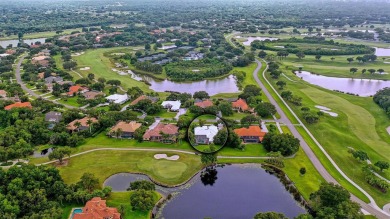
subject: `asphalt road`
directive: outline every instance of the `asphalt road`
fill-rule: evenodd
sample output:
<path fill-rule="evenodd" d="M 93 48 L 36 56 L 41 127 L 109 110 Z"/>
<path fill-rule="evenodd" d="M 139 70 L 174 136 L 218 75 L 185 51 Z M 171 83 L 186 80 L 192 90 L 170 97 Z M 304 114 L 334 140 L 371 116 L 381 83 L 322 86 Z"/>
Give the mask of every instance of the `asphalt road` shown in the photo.
<path fill-rule="evenodd" d="M 24 54 L 19 60 L 16 67 L 15 72 L 15 76 L 18 84 L 20 84 L 22 89 L 26 92 L 30 94 L 32 96 L 37 98 L 41 98 L 41 96 L 30 89 L 24 84 L 21 78 L 21 74 L 20 69 L 21 69 L 21 65 L 23 61 L 28 55 L 26 54 Z M 65 107 L 70 109 L 77 108 L 72 106 L 60 103 L 53 101 L 52 102 L 63 105 Z"/>
<path fill-rule="evenodd" d="M 378 207 L 374 200 L 370 195 L 357 185 L 344 174 L 337 166 L 327 153 L 324 151 L 327 157 L 343 177 L 357 188 L 362 192 L 370 199 L 369 205 L 352 194 L 351 195 L 351 199 L 361 205 L 362 208 L 366 211 L 380 219 L 386 219 L 390 218 L 390 214 L 388 214 Z M 326 181 L 332 183 L 339 184 L 330 174 L 325 168 L 305 141 L 294 125 L 288 125 L 292 134 L 300 140 L 300 144 L 302 148 L 306 154 L 317 170 Z M 277 121 L 287 124 L 292 124 L 292 123 L 267 89 L 262 83 L 259 78 L 258 74 L 262 66 L 260 61 L 256 60 L 257 66 L 253 73 L 253 76 L 261 88 L 263 92 L 267 97 L 271 103 L 275 106 L 277 111 L 281 118 Z M 287 107 L 297 119 L 300 124 L 308 133 L 312 138 L 314 138 L 304 125 L 291 109 L 287 105 Z M 315 139 L 313 140 L 322 148 Z M 268 65 L 265 70 L 262 74 L 268 69 Z"/>

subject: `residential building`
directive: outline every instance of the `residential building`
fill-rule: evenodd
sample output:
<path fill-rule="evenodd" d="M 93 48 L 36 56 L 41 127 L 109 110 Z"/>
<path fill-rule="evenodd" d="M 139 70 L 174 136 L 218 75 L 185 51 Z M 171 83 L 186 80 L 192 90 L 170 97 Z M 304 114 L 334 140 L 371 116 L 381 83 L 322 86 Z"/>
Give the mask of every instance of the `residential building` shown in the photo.
<path fill-rule="evenodd" d="M 130 99 L 129 98 L 127 94 L 122 94 L 124 95 L 119 94 L 115 94 L 111 95 L 105 98 L 109 101 L 108 102 L 112 103 L 121 104 L 125 103 L 125 102 Z"/>
<path fill-rule="evenodd" d="M 44 79 L 44 74 L 46 73 L 42 72 L 40 73 L 38 73 L 38 78 L 40 79 Z"/>
<path fill-rule="evenodd" d="M 49 77 L 48 77 L 44 79 L 46 84 L 56 83 L 59 82 L 63 81 L 63 78 L 58 76 L 59 77 L 51 76 Z"/>
<path fill-rule="evenodd" d="M 4 90 L 0 90 L 0 98 L 6 98 L 7 96 L 7 92 Z"/>
<path fill-rule="evenodd" d="M 73 96 L 78 93 L 84 93 L 88 91 L 89 89 L 85 87 L 83 87 L 79 85 L 74 85 L 70 87 L 69 88 L 69 92 L 67 92 L 68 97 L 69 96 Z"/>
<path fill-rule="evenodd" d="M 149 99 L 150 100 L 154 103 L 158 101 L 158 97 L 151 97 L 144 95 L 142 95 L 140 96 L 134 100 L 130 103 L 131 106 L 135 105 L 140 101 L 145 99 Z"/>
<path fill-rule="evenodd" d="M 250 108 L 244 99 L 239 98 L 239 99 L 233 102 L 232 103 L 232 107 L 238 111 L 244 112 L 246 111 L 250 111 Z"/>
<path fill-rule="evenodd" d="M 89 129 L 90 126 L 88 121 L 91 120 L 93 125 L 93 123 L 98 123 L 98 120 L 95 118 L 85 117 L 81 119 L 77 119 L 73 121 L 67 125 L 67 129 L 73 132 L 83 131 L 84 130 Z M 76 125 L 79 123 L 79 126 Z"/>
<path fill-rule="evenodd" d="M 181 103 L 180 101 L 163 101 L 161 105 L 166 109 L 168 109 L 170 111 L 178 111 L 180 109 Z"/>
<path fill-rule="evenodd" d="M 5 110 L 10 110 L 14 108 L 28 108 L 32 109 L 32 106 L 30 102 L 17 102 L 15 103 L 4 107 Z"/>
<path fill-rule="evenodd" d="M 196 144 L 209 144 L 213 142 L 215 135 L 217 135 L 218 131 L 218 127 L 213 125 L 211 125 L 209 126 L 195 127 L 194 132 Z"/>
<path fill-rule="evenodd" d="M 206 108 L 212 106 L 213 106 L 213 102 L 211 100 L 207 99 L 208 100 L 203 100 L 195 101 L 195 105 L 200 107 L 202 108 Z"/>
<path fill-rule="evenodd" d="M 51 111 L 45 114 L 45 121 L 52 123 L 59 123 L 61 121 L 62 117 L 62 113 L 53 111 Z"/>
<path fill-rule="evenodd" d="M 259 127 L 261 126 L 257 126 L 253 125 L 254 126 L 250 126 L 247 128 L 245 127 L 237 129 L 234 129 L 234 132 L 246 143 L 260 143 L 263 139 L 265 135 L 268 132 L 266 132 Z"/>
<path fill-rule="evenodd" d="M 157 126 L 150 130 L 146 131 L 147 132 L 143 135 L 143 139 L 146 141 L 153 141 L 165 143 L 171 143 L 176 142 L 176 141 L 178 134 L 178 129 L 179 129 L 176 125 L 170 124 L 165 124 L 159 123 Z"/>
<path fill-rule="evenodd" d="M 127 122 L 123 121 L 119 121 L 116 125 L 111 128 L 109 134 L 112 137 L 117 137 L 117 131 L 120 130 L 120 138 L 133 138 L 134 134 L 134 133 L 137 129 L 141 127 L 142 124 L 135 121 Z"/>
<path fill-rule="evenodd" d="M 104 93 L 100 91 L 88 91 L 84 93 L 83 92 L 83 97 L 84 95 L 85 99 L 90 100 L 96 99 L 97 96 L 104 96 Z"/>
<path fill-rule="evenodd" d="M 107 200 L 103 200 L 99 197 L 95 197 L 86 203 L 86 204 L 81 213 L 75 213 L 72 219 L 121 219 L 121 215 L 116 208 L 108 207 L 107 208 L 106 201 Z"/>

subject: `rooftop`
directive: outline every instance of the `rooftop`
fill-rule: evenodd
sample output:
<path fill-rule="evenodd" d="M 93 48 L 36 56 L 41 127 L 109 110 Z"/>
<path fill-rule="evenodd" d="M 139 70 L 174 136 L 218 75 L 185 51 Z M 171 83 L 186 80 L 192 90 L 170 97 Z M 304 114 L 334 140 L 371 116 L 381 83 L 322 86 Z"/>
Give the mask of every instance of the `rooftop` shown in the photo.
<path fill-rule="evenodd" d="M 31 110 L 32 106 L 30 102 L 17 102 L 15 103 L 4 107 L 5 110 L 10 110 L 14 108 L 30 108 Z"/>
<path fill-rule="evenodd" d="M 120 214 L 116 208 L 108 207 L 107 208 L 106 201 L 107 200 L 103 200 L 99 197 L 95 197 L 88 201 L 82 211 L 82 213 L 78 213 L 74 214 L 73 219 L 121 219 L 121 215 Z"/>
<path fill-rule="evenodd" d="M 210 142 L 212 142 L 214 137 L 218 132 L 218 127 L 213 125 L 208 126 L 196 127 L 195 126 L 194 132 L 195 136 L 204 135 L 208 138 Z"/>
<path fill-rule="evenodd" d="M 110 132 L 113 132 L 119 130 L 117 129 L 121 129 L 124 132 L 134 132 L 139 128 L 140 128 L 142 124 L 135 121 L 127 122 L 123 121 L 119 121 L 116 125 L 111 128 Z"/>
<path fill-rule="evenodd" d="M 170 108 L 172 110 L 179 110 L 181 105 L 181 102 L 179 101 L 163 101 L 161 105 L 165 108 Z"/>

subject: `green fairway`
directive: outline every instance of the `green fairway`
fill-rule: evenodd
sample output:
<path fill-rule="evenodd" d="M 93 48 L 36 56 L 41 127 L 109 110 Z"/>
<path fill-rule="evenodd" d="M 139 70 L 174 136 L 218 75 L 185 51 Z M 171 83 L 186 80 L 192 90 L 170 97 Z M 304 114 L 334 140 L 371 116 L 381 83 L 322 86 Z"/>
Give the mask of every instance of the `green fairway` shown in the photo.
<path fill-rule="evenodd" d="M 199 156 L 180 153 L 165 153 L 169 156 L 176 155 L 176 154 L 180 156 L 179 160 L 175 161 L 170 161 L 162 159 L 158 160 L 153 157 L 158 152 L 116 151 L 98 151 L 71 158 L 68 166 L 60 167 L 58 169 L 65 182 L 69 184 L 77 182 L 85 172 L 93 173 L 99 180 L 99 184 L 103 184 L 104 180 L 113 174 L 125 172 L 140 173 L 146 174 L 154 180 L 162 184 L 171 186 L 183 183 L 191 177 L 202 168 Z"/>
<path fill-rule="evenodd" d="M 233 148 L 226 146 L 218 152 L 218 155 L 223 156 L 267 156 L 267 152 L 268 153 L 264 148 L 262 144 L 245 144 L 245 148 L 242 150 Z"/>
<path fill-rule="evenodd" d="M 122 82 L 121 86 L 126 90 L 131 87 L 137 86 L 141 88 L 145 92 L 150 92 L 149 86 L 142 82 L 134 80 L 129 76 L 124 75 L 120 75 L 111 69 L 115 66 L 111 62 L 109 58 L 104 55 L 105 53 L 124 52 L 132 52 L 132 47 L 119 47 L 115 48 L 106 48 L 102 49 L 88 50 L 83 54 L 79 56 L 73 57 L 78 63 L 78 68 L 86 67 L 90 67 L 90 70 L 84 71 L 77 71 L 85 77 L 90 73 L 94 73 L 96 78 L 102 77 L 108 80 L 119 80 Z"/>
<path fill-rule="evenodd" d="M 111 207 L 115 207 L 118 209 L 120 205 L 126 206 L 125 207 L 125 211 L 124 215 L 121 215 L 123 219 L 135 219 L 133 218 L 140 219 L 149 219 L 151 216 L 151 212 L 147 212 L 135 211 L 132 210 L 132 206 L 130 204 L 130 195 L 134 192 L 130 191 L 126 191 L 128 192 L 113 192 L 107 200 L 107 205 Z M 156 204 L 161 197 L 160 193 L 154 192 L 154 201 Z"/>
<path fill-rule="evenodd" d="M 298 70 L 299 65 L 303 67 L 303 71 L 307 71 L 318 74 L 335 77 L 357 78 L 378 79 L 390 79 L 390 74 L 380 74 L 376 73 L 371 75 L 368 71 L 362 74 L 361 70 L 364 69 L 376 69 L 374 70 L 383 69 L 386 73 L 390 72 L 390 64 L 384 63 L 390 61 L 386 59 L 384 62 L 380 56 L 376 61 L 372 62 L 360 63 L 354 61 L 350 64 L 348 63 L 347 58 L 352 57 L 356 58 L 359 55 L 343 56 L 334 56 L 334 61 L 330 60 L 331 56 L 323 56 L 319 61 L 314 58 L 316 57 L 307 55 L 304 59 L 299 60 L 294 54 L 290 54 L 288 57 L 282 60 L 283 64 L 291 70 Z M 350 72 L 350 68 L 357 68 L 359 71 L 354 74 Z"/>
<path fill-rule="evenodd" d="M 314 105 L 320 105 L 331 108 L 335 112 L 339 114 L 337 118 L 326 115 L 322 117 L 317 124 L 307 126 L 312 133 L 344 172 L 364 189 L 372 195 L 380 206 L 390 202 L 390 193 L 384 194 L 366 183 L 361 170 L 363 164 L 356 161 L 348 152 L 348 148 L 351 147 L 367 152 L 372 162 L 383 160 L 389 161 L 390 153 L 389 146 L 390 138 L 385 129 L 389 123 L 389 119 L 381 109 L 368 97 L 359 97 L 342 94 L 326 90 L 309 84 L 300 80 L 289 71 L 284 73 L 298 82 L 286 81 L 287 85 L 285 89 L 292 91 L 294 95 L 297 95 L 303 98 L 302 104 L 315 110 Z M 364 200 L 367 200 L 358 190 L 344 180 L 336 171 L 311 140 L 301 126 L 297 128 L 312 148 L 321 161 L 330 172 L 343 186 L 356 195 Z M 299 116 L 302 116 L 300 108 L 303 106 L 298 107 L 291 104 L 290 105 Z M 270 79 L 275 86 L 276 80 Z"/>
<path fill-rule="evenodd" d="M 42 38 L 46 38 L 56 36 L 56 31 L 48 31 L 44 32 L 28 33 L 24 34 L 23 39 L 29 39 Z M 62 35 L 71 34 L 71 32 L 76 31 L 80 31 L 81 33 L 81 28 L 76 28 L 72 29 L 66 29 L 60 34 Z M 0 37 L 0 40 L 7 40 L 18 39 L 18 35 L 9 35 L 11 36 L 4 37 Z"/>

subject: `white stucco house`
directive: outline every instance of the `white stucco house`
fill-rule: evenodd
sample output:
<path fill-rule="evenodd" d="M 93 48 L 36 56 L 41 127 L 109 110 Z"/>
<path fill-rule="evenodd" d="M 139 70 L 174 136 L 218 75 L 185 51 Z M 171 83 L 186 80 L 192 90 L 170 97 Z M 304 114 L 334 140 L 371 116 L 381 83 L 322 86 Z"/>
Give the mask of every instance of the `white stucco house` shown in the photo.
<path fill-rule="evenodd" d="M 122 104 L 126 102 L 126 101 L 130 99 L 129 98 L 127 94 L 122 94 L 124 95 L 118 94 L 115 94 L 111 95 L 107 97 L 106 98 L 108 102 L 113 103 Z"/>
<path fill-rule="evenodd" d="M 218 127 L 213 125 L 208 126 L 196 127 L 195 126 L 194 131 L 195 139 L 197 144 L 209 144 L 213 142 L 215 135 L 217 135 L 218 131 Z"/>
<path fill-rule="evenodd" d="M 170 110 L 171 111 L 179 111 L 181 104 L 181 102 L 179 101 L 163 101 L 161 105 L 165 108 Z"/>

